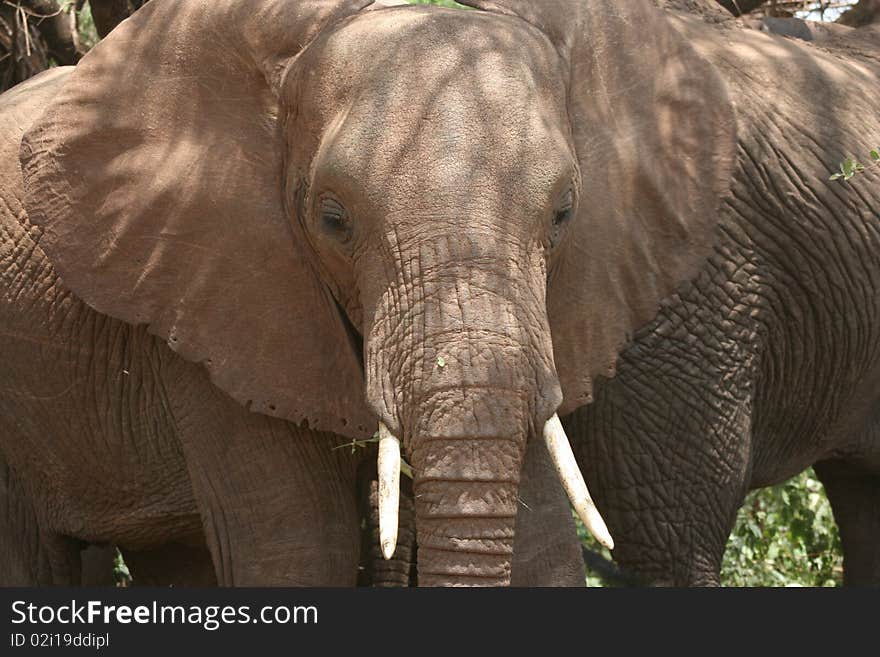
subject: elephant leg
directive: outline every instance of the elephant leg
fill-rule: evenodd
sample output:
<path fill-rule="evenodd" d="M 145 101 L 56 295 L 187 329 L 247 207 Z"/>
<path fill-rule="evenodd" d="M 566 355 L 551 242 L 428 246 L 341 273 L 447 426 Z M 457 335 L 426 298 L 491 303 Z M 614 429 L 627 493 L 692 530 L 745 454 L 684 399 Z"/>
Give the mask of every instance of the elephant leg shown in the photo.
<path fill-rule="evenodd" d="M 694 392 L 687 388 L 677 388 L 673 380 L 665 386 L 642 391 L 641 382 L 664 381 L 652 372 L 631 371 L 626 363 L 617 377 L 600 390 L 595 404 L 578 410 L 563 421 L 590 489 L 615 541 L 614 560 L 625 574 L 644 584 L 659 586 L 720 586 L 720 567 L 727 540 L 748 486 L 751 418 L 749 405 L 718 393 L 714 407 L 683 396 Z"/>
<path fill-rule="evenodd" d="M 824 485 L 840 532 L 844 556 L 844 584 L 848 586 L 880 586 L 880 473 L 843 460 L 829 460 L 818 463 L 813 467 Z"/>
<path fill-rule="evenodd" d="M 40 535 L 41 548 L 46 556 L 45 562 L 48 566 L 48 579 L 41 574 L 42 585 L 49 584 L 57 586 L 82 586 L 82 550 L 87 546 L 83 542 L 67 536 L 43 531 Z"/>
<path fill-rule="evenodd" d="M 80 584 L 82 572 L 80 551 L 83 546 L 81 542 L 50 531 L 42 527 L 35 507 L 21 483 L 0 454 L 0 586 L 45 586 L 56 585 L 71 586 Z"/>
<path fill-rule="evenodd" d="M 88 545 L 82 549 L 80 554 L 81 566 L 81 585 L 88 587 L 96 587 L 115 586 L 114 567 L 116 548 L 112 546 L 102 545 Z"/>
<path fill-rule="evenodd" d="M 517 511 L 516 528 L 511 576 L 511 585 L 525 587 L 545 587 L 554 586 L 581 587 L 585 585 L 585 568 L 580 543 L 572 516 L 569 502 L 543 442 L 533 439 L 528 442 L 520 485 L 520 501 Z"/>
<path fill-rule="evenodd" d="M 0 455 L 0 586 L 34 586 L 50 582 L 41 582 L 40 571 L 47 572 L 49 567 L 40 567 L 43 556 L 40 549 L 39 530 L 37 520 L 32 508 L 16 492 L 16 486 L 12 472 Z"/>
<path fill-rule="evenodd" d="M 398 540 L 394 555 L 387 561 L 382 554 L 379 539 L 378 484 L 374 457 L 369 460 L 370 468 L 365 468 L 361 474 L 359 486 L 362 512 L 361 567 L 358 585 L 385 588 L 414 586 L 416 582 L 414 563 L 416 554 L 415 508 L 411 480 L 404 476 L 401 477 L 399 513 Z"/>
<path fill-rule="evenodd" d="M 132 577 L 132 585 L 137 586 L 211 587 L 218 585 L 211 556 L 206 546 L 172 543 L 154 549 L 144 550 L 136 550 L 122 549 L 122 555 Z"/>
<path fill-rule="evenodd" d="M 310 430 L 249 411 L 232 402 L 216 389 L 199 386 L 199 394 L 176 395 L 174 400 L 197 399 L 196 403 L 175 410 L 181 444 L 190 474 L 193 493 L 201 514 L 206 542 L 212 556 L 218 585 L 230 586 L 355 586 L 359 559 L 359 520 L 356 495 L 356 472 L 361 455 L 337 447 L 345 441 L 342 437 Z"/>

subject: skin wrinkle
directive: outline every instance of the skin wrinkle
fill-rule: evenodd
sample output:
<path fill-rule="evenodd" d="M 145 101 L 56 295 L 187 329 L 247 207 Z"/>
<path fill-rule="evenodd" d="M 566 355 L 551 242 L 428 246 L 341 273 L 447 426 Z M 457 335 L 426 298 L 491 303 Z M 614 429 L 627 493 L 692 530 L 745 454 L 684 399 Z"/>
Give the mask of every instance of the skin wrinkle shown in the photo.
<path fill-rule="evenodd" d="M 645 372 L 652 362 L 681 364 L 686 351 L 675 356 L 664 321 L 688 322 L 705 309 L 709 321 L 705 326 L 723 335 L 729 331 L 716 319 L 723 316 L 742 329 L 742 338 L 712 342 L 704 329 L 698 343 L 704 364 L 694 361 L 695 373 L 723 360 L 718 345 L 729 344 L 727 362 L 740 368 L 745 362 L 737 349 L 754 352 L 753 367 L 737 377 L 755 378 L 756 386 L 748 397 L 758 405 L 741 404 L 742 412 L 716 416 L 707 421 L 706 449 L 676 454 L 679 468 L 692 463 L 695 474 L 707 472 L 695 459 L 706 458 L 720 487 L 707 497 L 710 521 L 692 536 L 711 531 L 701 543 L 683 544 L 674 537 L 690 529 L 666 518 L 675 509 L 689 509 L 688 516 L 699 517 L 697 500 L 650 507 L 649 499 L 664 500 L 662 485 L 649 488 L 644 499 L 624 504 L 626 487 L 653 480 L 643 471 L 617 480 L 627 486 L 599 503 L 612 516 L 631 508 L 631 520 L 614 532 L 620 547 L 615 556 L 647 576 L 678 583 L 717 583 L 717 570 L 728 527 L 722 519 L 730 520 L 741 497 L 734 495 L 728 503 L 716 495 L 725 485 L 725 478 L 747 468 L 753 484 L 776 481 L 804 466 L 793 463 L 782 473 L 771 464 L 791 463 L 791 456 L 813 441 L 815 451 L 823 449 L 821 437 L 841 414 L 841 404 L 877 362 L 876 348 L 861 337 L 871 332 L 878 307 L 873 291 L 877 282 L 875 247 L 867 245 L 860 219 L 870 219 L 853 206 L 848 213 L 816 197 L 816 184 L 803 179 L 787 150 L 777 149 L 772 133 L 763 132 L 757 140 L 764 153 L 742 152 L 749 172 L 739 178 L 773 190 L 771 194 L 735 188 L 723 230 L 723 242 L 705 275 L 660 312 L 662 318 L 641 332 L 631 353 L 627 352 L 613 388 L 641 385 L 630 393 L 600 393 L 595 421 L 626 421 L 628 427 L 593 429 L 596 435 L 632 436 L 652 425 L 645 423 L 664 397 L 646 375 L 632 376 L 633 367 Z M 772 437 L 772 417 L 786 417 L 788 405 L 781 402 L 787 394 L 805 400 L 797 403 L 814 409 L 812 415 L 786 427 L 787 441 Z M 687 389 L 688 379 L 665 374 L 658 381 L 679 381 L 672 406 L 696 399 L 691 409 L 699 418 L 706 394 L 721 392 L 716 386 Z M 842 306 L 855 309 L 845 316 L 856 323 L 837 327 L 842 339 L 829 344 L 817 341 L 816 326 L 832 326 Z M 626 398 L 643 399 L 639 421 L 630 413 L 607 412 Z M 812 372 L 815 367 L 825 372 L 804 385 L 791 381 L 798 372 Z M 781 224 L 793 211 L 803 218 L 799 231 Z M 734 280 L 740 272 L 746 274 L 738 285 L 720 287 L 711 283 L 711 279 Z M 733 447 L 736 436 L 752 434 L 752 443 L 738 443 L 747 449 L 737 454 Z M 704 474 L 689 477 L 683 471 L 675 477 L 679 485 L 695 484 Z M 635 462 L 631 454 L 629 459 L 613 456 L 614 467 L 622 470 Z M 647 347 L 660 331 L 665 335 L 662 349 Z M 796 369 L 789 345 L 803 345 Z M 807 231 L 817 225 L 831 237 L 823 240 Z M 821 191 L 849 204 L 836 188 Z M 688 556 L 684 565 L 674 565 L 669 555 Z M 827 381 L 845 382 L 845 386 L 830 389 L 822 384 Z M 657 441 L 657 449 L 669 450 L 675 443 Z M 670 537 L 658 533 L 658 527 L 673 528 Z M 586 463 L 603 457 L 581 455 Z M 710 309 L 719 304 L 726 309 L 722 314 Z M 796 458 L 809 464 L 809 454 Z M 807 265 L 792 269 L 792 261 Z M 731 447 L 722 447 L 726 435 Z M 667 452 L 659 462 L 670 460 Z M 689 428 L 687 435 L 700 435 Z M 763 369 L 763 379 L 754 375 Z M 799 192 L 790 196 L 788 187 Z"/>
<path fill-rule="evenodd" d="M 36 462 L 40 475 L 23 491 L 37 506 L 45 506 L 37 521 L 48 542 L 64 551 L 74 544 L 59 537 L 53 538 L 52 531 L 73 533 L 98 541 L 105 532 L 114 531 L 135 544 L 147 535 L 152 518 L 166 516 L 171 531 L 185 535 L 198 531 L 198 517 L 191 503 L 191 492 L 172 483 L 176 470 L 163 465 L 152 471 L 150 465 L 165 458 L 162 454 L 174 450 L 161 434 L 148 450 L 129 440 L 120 451 L 103 439 L 109 429 L 128 440 L 154 412 L 150 389 L 139 386 L 120 390 L 129 402 L 100 407 L 100 399 L 113 383 L 110 377 L 120 374 L 123 368 L 138 369 L 127 356 L 120 359 L 124 365 L 107 369 L 97 366 L 98 354 L 114 356 L 129 351 L 131 327 L 83 321 L 82 306 L 60 288 L 60 283 L 38 245 L 40 232 L 29 224 L 23 214 L 9 221 L 4 218 L 2 241 L 4 289 L 2 316 L 6 335 L 28 334 L 25 342 L 14 349 L 25 356 L 24 370 L 18 370 L 20 358 L 4 359 L 2 380 L 19 382 L 15 395 L 0 394 L 0 416 L 19 418 L 13 426 L 1 421 L 3 435 L 20 439 L 12 454 L 17 468 L 28 472 Z M 69 430 L 79 433 L 82 441 L 69 459 L 66 446 L 51 443 L 46 447 L 30 441 L 29 429 L 36 435 L 52 437 Z M 110 454 L 115 462 L 110 470 L 97 473 L 85 465 L 91 453 Z M 69 419 L 44 412 L 46 402 L 89 409 Z M 47 321 L 38 331 L 25 319 L 36 314 L 45 314 Z M 91 336 L 93 350 L 78 350 L 78 333 Z M 140 488 L 142 498 L 133 504 L 129 495 Z M 76 473 L 71 477 L 60 463 L 67 461 Z M 65 362 L 75 363 L 75 367 L 62 377 Z M 39 379 L 44 362 L 52 374 Z M 97 514 L 105 524 L 85 520 Z M 130 470 L 136 460 L 145 471 Z M 102 497 L 107 488 L 115 492 L 109 499 Z M 50 395 L 28 392 L 53 390 Z"/>
<path fill-rule="evenodd" d="M 402 290 L 398 298 L 402 301 L 396 301 L 389 315 L 399 314 L 404 311 L 403 305 L 408 297 L 412 300 L 414 293 L 406 281 L 401 285 L 392 286 L 397 296 L 397 290 Z M 439 299 L 428 293 L 426 289 L 423 287 L 420 289 L 416 287 L 415 292 L 419 297 L 410 303 L 421 303 L 436 304 Z M 458 286 L 457 290 L 452 296 L 453 302 L 458 308 L 459 315 L 463 314 L 462 301 L 464 294 L 464 290 Z M 410 363 L 414 363 L 409 367 L 413 368 L 414 364 L 422 360 L 429 363 L 431 359 L 424 356 L 420 353 L 417 353 Z M 397 251 L 402 252 L 405 250 L 399 247 L 401 241 L 398 237 L 397 244 Z M 421 329 L 423 335 L 427 334 L 427 327 L 422 325 Z M 400 366 L 392 366 L 392 372 L 399 369 Z M 413 377 L 417 385 L 419 385 L 418 377 Z M 426 277 L 422 277 L 419 281 L 426 281 Z M 407 334 L 404 338 L 409 339 L 411 334 Z M 418 330 L 418 325 L 411 327 Z M 384 371 L 387 368 L 379 368 Z M 419 344 L 414 340 L 414 344 Z M 451 360 L 449 365 L 452 366 Z M 466 361 L 463 365 L 467 365 Z"/>
<path fill-rule="evenodd" d="M 771 268 L 789 227 L 772 224 L 793 211 L 785 196 L 802 191 L 803 175 L 783 161 L 773 144 L 786 126 L 767 124 L 774 138 L 745 134 L 743 160 L 775 159 L 775 170 L 737 172 L 756 181 L 721 211 L 732 238 L 712 253 L 718 197 L 728 186 L 735 134 L 726 86 L 647 3 L 547 3 L 545 36 L 517 18 L 409 7 L 359 15 L 315 37 L 327 16 L 349 9 L 348 3 L 298 1 L 302 22 L 281 16 L 282 2 L 265 0 L 241 22 L 241 4 L 220 0 L 222 23 L 211 13 L 203 29 L 190 10 L 173 15 L 158 3 L 103 42 L 148 49 L 163 70 L 146 94 L 132 88 L 101 48 L 72 74 L 61 98 L 26 143 L 28 187 L 52 206 L 30 199 L 62 277 L 94 307 L 133 323 L 149 323 L 157 338 L 74 305 L 66 315 L 68 339 L 96 341 L 118 367 L 139 367 L 129 350 L 160 362 L 159 374 L 141 363 L 140 385 L 109 377 L 100 353 L 75 353 L 70 370 L 87 377 L 85 403 L 96 407 L 142 397 L 183 455 L 166 455 L 191 486 L 220 583 L 351 581 L 357 556 L 356 459 L 326 449 L 341 437 L 313 430 L 372 433 L 376 414 L 399 435 L 416 471 L 416 509 L 426 584 L 512 581 L 513 517 L 520 526 L 517 480 L 537 429 L 562 402 L 569 411 L 590 398 L 596 374 L 614 375 L 618 348 L 645 322 L 656 321 L 621 360 L 619 379 L 599 384 L 606 415 L 585 423 L 654 438 L 631 463 L 626 444 L 587 446 L 595 478 L 621 493 L 622 502 L 597 501 L 635 521 L 646 505 L 656 517 L 642 535 L 626 521 L 631 546 L 649 545 L 655 573 L 668 545 L 692 555 L 668 570 L 679 581 L 711 581 L 716 542 L 746 486 L 741 473 L 766 457 L 761 443 L 745 449 L 734 438 L 765 426 L 755 371 L 770 367 L 786 392 L 801 356 L 783 348 L 795 336 L 811 342 L 804 355 L 812 363 L 822 357 L 813 334 L 788 324 L 827 322 L 846 285 L 806 304 L 799 298 L 824 291 L 820 278 L 859 274 L 814 265 L 812 258 L 839 256 L 843 247 L 804 231 L 788 240 L 799 259 Z M 117 191 L 112 206 L 97 192 L 73 193 L 88 130 L 62 110 L 70 100 L 81 111 L 106 113 L 137 100 L 152 140 L 144 141 L 138 127 L 109 122 L 102 148 L 127 150 L 102 182 Z M 548 231 L 573 169 L 582 172 L 582 206 L 552 250 Z M 344 246 L 321 229 L 320 198 L 331 191 L 352 222 L 353 240 Z M 134 434 L 129 415 L 93 413 L 86 421 L 97 445 L 115 437 L 113 423 Z M 338 349 L 349 336 L 339 306 L 364 339 L 362 381 L 358 349 Z M 204 35 L 224 35 L 230 58 L 210 58 Z M 276 88 L 266 87 L 301 44 L 310 42 Z M 162 40 L 137 41 L 163 27 L 169 32 L 176 69 Z M 87 75 L 126 94 L 93 96 Z M 739 218 L 742 199 L 779 195 Z M 833 355 L 850 359 L 862 340 L 841 340 Z M 138 166 L 168 165 L 143 188 Z M 93 274 L 94 258 L 81 244 L 100 244 L 101 282 Z M 296 572 L 292 564 L 308 557 L 319 563 L 312 573 Z M 755 49 L 784 53 L 792 46 L 756 41 Z M 223 243 L 236 243 L 237 251 L 217 263 L 214 257 Z M 640 49 L 617 48 L 636 27 Z M 703 533 L 692 522 L 702 517 L 723 518 Z M 297 198 L 280 199 L 279 172 Z M 789 286 L 788 277 L 813 277 L 817 285 Z M 217 169 L 228 161 L 249 163 L 244 172 Z M 205 71 L 194 89 L 182 70 Z M 817 412 L 830 418 L 840 406 L 818 403 Z M 486 528 L 487 506 L 504 519 Z M 756 214 L 771 217 L 744 228 L 739 223 Z M 235 106 L 215 107 L 234 88 Z M 701 120 L 673 122 L 674 112 Z M 48 154 L 60 142 L 73 152 Z M 311 431 L 286 424 L 307 419 Z M 107 82 L 95 61 L 115 74 Z M 798 212 L 812 218 L 812 200 Z M 669 297 L 681 280 L 695 281 Z M 309 515 L 289 500 L 314 508 Z"/>
<path fill-rule="evenodd" d="M 405 355 L 402 359 L 411 365 L 397 365 L 391 360 L 390 366 L 380 367 L 379 371 L 394 373 L 409 368 L 410 372 L 415 373 L 415 363 L 432 361 L 417 351 L 412 359 L 405 358 L 407 349 L 399 350 L 401 339 L 408 344 L 412 344 L 415 350 L 420 350 L 423 343 L 436 344 L 438 353 L 444 351 L 443 341 L 437 342 L 444 335 L 430 333 L 428 327 L 428 314 L 418 310 L 419 306 L 425 304 L 436 308 L 439 312 L 437 319 L 439 326 L 450 326 L 450 322 L 455 316 L 464 322 L 468 305 L 465 299 L 473 300 L 471 293 L 476 289 L 470 285 L 466 286 L 460 281 L 461 277 L 450 271 L 447 281 L 445 276 L 434 283 L 435 277 L 431 276 L 419 263 L 436 261 L 434 253 L 445 253 L 449 245 L 445 238 L 440 238 L 434 241 L 428 236 L 421 233 L 418 247 L 420 254 L 417 258 L 405 255 L 408 246 L 402 238 L 395 222 L 391 234 L 393 238 L 388 244 L 394 244 L 390 250 L 398 260 L 412 263 L 419 277 L 406 278 L 389 287 L 394 300 L 386 312 L 379 316 L 373 321 L 385 323 L 390 319 L 395 322 L 387 332 L 389 344 L 393 344 L 395 353 Z M 475 351 L 467 350 L 463 361 L 457 363 L 455 358 L 447 357 L 448 367 L 467 367 L 473 363 L 469 360 L 477 355 Z M 407 306 L 413 308 L 412 315 L 420 317 L 425 323 L 420 327 L 407 323 L 404 318 L 408 316 Z M 396 277 L 399 272 L 408 273 L 408 268 L 386 267 L 385 271 Z M 448 304 L 440 292 L 443 286 L 448 286 L 451 293 Z M 411 331 L 420 329 L 423 335 L 429 336 L 427 340 L 421 341 Z M 415 386 L 423 386 L 420 375 L 410 376 Z M 453 383 L 449 385 L 449 390 L 466 390 L 461 385 Z M 461 335 L 456 336 L 454 331 L 447 329 L 445 334 L 452 338 L 461 339 Z M 492 290 L 496 287 L 492 285 L 488 287 L 478 286 L 482 293 Z M 386 216 L 386 221 L 393 222 L 398 218 L 389 212 Z M 417 483 L 416 490 L 417 495 L 426 490 L 422 484 Z M 454 482 L 447 476 L 439 479 L 446 485 Z M 474 415 L 472 425 L 478 427 L 479 416 Z M 406 405 L 405 397 L 398 396 L 398 401 L 402 406 Z M 421 531 L 427 536 L 431 530 L 429 526 Z M 503 333 L 498 333 L 500 339 L 510 339 Z M 419 287 L 414 287 L 410 280 L 419 281 Z M 477 223 L 474 228 L 477 235 L 481 227 Z M 478 264 L 474 261 L 470 260 L 469 268 Z M 510 554 L 510 544 L 503 553 Z M 444 273 L 444 268 L 438 268 L 438 274 Z M 490 349 L 489 354 L 494 360 L 495 354 Z M 449 529 L 440 529 L 441 536 Z M 444 520 L 454 520 L 455 516 L 448 518 L 444 516 Z M 406 333 L 400 336 L 401 326 Z M 432 571 L 428 569 L 424 574 L 429 575 Z M 421 499 L 417 498 L 417 509 Z M 450 316 L 445 314 L 449 311 L 453 311 Z M 472 243 L 479 244 L 479 238 Z M 474 338 L 468 331 L 468 338 Z M 422 555 L 428 557 L 430 551 Z M 365 301 L 365 308 L 370 306 Z M 490 330 L 489 334 L 498 332 Z M 459 552 L 462 545 L 458 545 Z M 419 405 L 423 402 L 414 402 Z"/>

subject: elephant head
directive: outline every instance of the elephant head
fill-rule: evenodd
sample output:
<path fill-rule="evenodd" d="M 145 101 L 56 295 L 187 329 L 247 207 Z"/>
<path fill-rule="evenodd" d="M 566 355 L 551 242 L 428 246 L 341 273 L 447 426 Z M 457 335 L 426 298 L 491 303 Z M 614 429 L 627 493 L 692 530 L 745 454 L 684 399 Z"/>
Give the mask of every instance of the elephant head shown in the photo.
<path fill-rule="evenodd" d="M 154 0 L 111 34 L 72 73 L 64 89 L 23 141 L 22 159 L 29 216 L 42 232 L 40 243 L 71 290 L 100 312 L 148 327 L 184 358 L 202 363 L 217 386 L 254 411 L 361 439 L 380 427 L 384 544 L 393 550 L 396 483 L 401 444 L 414 469 L 421 584 L 506 584 L 509 580 L 520 470 L 527 439 L 544 435 L 577 510 L 604 542 L 611 543 L 578 471 L 556 416 L 590 402 L 593 377 L 612 375 L 617 353 L 634 330 L 656 313 L 659 301 L 700 266 L 713 240 L 715 206 L 729 174 L 734 138 L 726 92 L 717 77 L 648 1 L 540 2 L 470 2 L 485 12 L 417 7 L 371 8 L 367 0 L 223 0 L 181 3 Z"/>

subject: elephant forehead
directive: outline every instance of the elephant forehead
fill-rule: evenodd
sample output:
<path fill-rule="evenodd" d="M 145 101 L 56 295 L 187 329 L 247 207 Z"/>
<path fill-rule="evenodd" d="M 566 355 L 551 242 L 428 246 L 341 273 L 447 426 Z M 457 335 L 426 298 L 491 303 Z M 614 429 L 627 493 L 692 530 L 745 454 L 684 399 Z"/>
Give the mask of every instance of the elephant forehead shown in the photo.
<path fill-rule="evenodd" d="M 321 59 L 322 65 L 341 68 L 351 75 L 334 78 L 333 82 L 355 85 L 366 77 L 373 83 L 382 85 L 407 74 L 409 79 L 426 83 L 446 80 L 451 75 L 460 75 L 462 71 L 476 72 L 476 78 L 492 83 L 502 80 L 527 82 L 533 84 L 560 72 L 561 63 L 554 47 L 540 31 L 520 19 L 477 12 L 410 6 L 388 11 L 366 13 L 323 35 L 308 47 L 307 55 L 314 63 Z M 409 88 L 410 93 L 418 92 L 418 88 Z"/>
<path fill-rule="evenodd" d="M 565 146 L 565 93 L 561 63 L 547 40 L 523 21 L 476 12 L 410 8 L 365 14 L 311 46 L 306 56 L 296 64 L 296 74 L 288 77 L 287 96 L 300 114 L 320 126 L 326 165 L 358 166 L 379 176 L 406 174 L 410 166 L 427 166 L 453 176 L 487 164 L 490 160 L 512 162 Z"/>
<path fill-rule="evenodd" d="M 460 203 L 462 195 L 484 204 L 494 198 L 507 203 L 514 199 L 543 203 L 547 194 L 554 194 L 561 178 L 571 180 L 575 169 L 575 160 L 564 131 L 533 112 L 510 112 L 506 119 L 496 122 L 473 120 L 453 115 L 404 117 L 389 124 L 369 111 L 362 109 L 349 113 L 336 131 L 325 139 L 314 163 L 313 170 L 317 184 L 359 186 L 381 204 L 410 200 L 441 202 L 445 197 Z"/>

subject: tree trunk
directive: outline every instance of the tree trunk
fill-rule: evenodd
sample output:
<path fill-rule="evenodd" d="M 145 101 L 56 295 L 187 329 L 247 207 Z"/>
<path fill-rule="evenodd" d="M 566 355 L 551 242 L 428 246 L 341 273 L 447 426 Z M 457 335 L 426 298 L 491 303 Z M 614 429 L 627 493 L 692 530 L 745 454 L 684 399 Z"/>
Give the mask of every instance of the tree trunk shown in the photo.
<path fill-rule="evenodd" d="M 36 26 L 47 45 L 49 56 L 61 65 L 73 65 L 83 56 L 84 52 L 78 45 L 78 37 L 76 30 L 75 17 L 68 11 L 64 11 L 56 0 L 22 0 L 21 4 L 27 11 L 28 19 Z"/>
<path fill-rule="evenodd" d="M 49 61 L 46 45 L 34 24 L 15 7 L 7 4 L 0 3 L 0 93 L 48 68 Z"/>
<path fill-rule="evenodd" d="M 880 23 L 880 0 L 859 0 L 859 2 L 851 9 L 842 14 L 836 23 L 853 27 L 860 27 L 876 23 Z"/>
<path fill-rule="evenodd" d="M 69 11 L 63 11 L 57 0 L 20 0 L 16 3 L 0 3 L 0 92 L 5 90 L 47 69 L 52 59 L 59 65 L 74 65 L 86 52 L 80 46 L 75 21 L 75 14 Z"/>
<path fill-rule="evenodd" d="M 148 0 L 89 0 L 92 14 L 98 34 L 102 39 L 108 34 L 120 23 L 142 6 Z"/>

